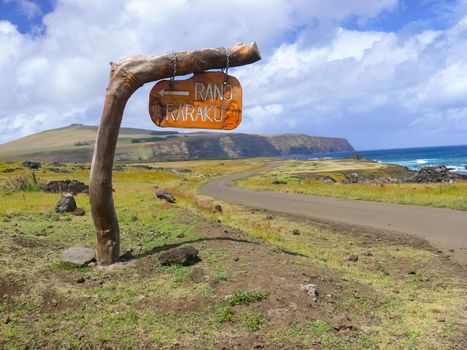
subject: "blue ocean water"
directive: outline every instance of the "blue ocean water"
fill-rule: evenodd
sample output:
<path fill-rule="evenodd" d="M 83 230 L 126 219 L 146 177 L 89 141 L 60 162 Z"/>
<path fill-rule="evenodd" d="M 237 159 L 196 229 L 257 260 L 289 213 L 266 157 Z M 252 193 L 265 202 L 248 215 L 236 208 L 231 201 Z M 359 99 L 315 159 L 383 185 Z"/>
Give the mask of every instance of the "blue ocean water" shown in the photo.
<path fill-rule="evenodd" d="M 287 158 L 294 158 L 311 159 L 320 158 L 343 159 L 355 154 L 358 154 L 365 158 L 380 162 L 398 164 L 416 170 L 426 166 L 443 165 L 447 166 L 452 171 L 462 173 L 467 173 L 467 145 L 460 145 L 456 146 L 425 147 L 415 148 L 394 149 L 380 150 L 373 150 L 349 152 L 323 153 L 317 153 L 305 155 L 299 154 L 287 156 Z"/>

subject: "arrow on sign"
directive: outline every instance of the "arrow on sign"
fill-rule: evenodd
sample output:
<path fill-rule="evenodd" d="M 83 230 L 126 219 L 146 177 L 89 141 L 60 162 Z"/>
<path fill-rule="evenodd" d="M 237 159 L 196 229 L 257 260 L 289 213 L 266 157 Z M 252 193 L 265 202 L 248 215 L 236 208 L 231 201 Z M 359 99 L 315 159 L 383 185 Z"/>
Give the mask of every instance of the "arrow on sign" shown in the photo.
<path fill-rule="evenodd" d="M 161 89 L 158 94 L 161 96 L 175 95 L 180 96 L 187 96 L 189 95 L 189 91 L 184 91 L 178 90 L 180 91 L 174 90 L 169 90 Z"/>

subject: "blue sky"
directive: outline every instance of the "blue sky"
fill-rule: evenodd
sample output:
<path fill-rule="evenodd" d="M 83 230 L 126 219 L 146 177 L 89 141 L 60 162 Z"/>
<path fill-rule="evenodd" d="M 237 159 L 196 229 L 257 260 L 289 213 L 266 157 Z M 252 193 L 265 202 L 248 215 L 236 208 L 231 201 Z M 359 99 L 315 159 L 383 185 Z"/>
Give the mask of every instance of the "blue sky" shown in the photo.
<path fill-rule="evenodd" d="M 75 123 L 98 124 L 108 75 L 108 62 L 139 54 L 154 54 L 207 47 L 231 46 L 238 41 L 247 42 L 257 40 L 264 59 L 256 64 L 235 69 L 233 73 L 240 79 L 244 88 L 243 122 L 237 130 L 241 132 L 262 133 L 298 132 L 317 135 L 346 137 L 357 149 L 370 149 L 415 146 L 466 144 L 467 136 L 467 0 L 266 0 L 251 1 L 233 0 L 228 3 L 208 0 L 99 0 L 0 0 L 0 47 L 3 53 L 0 59 L 0 143 L 38 131 Z M 147 113 L 147 97 L 151 86 L 145 86 L 134 95 L 128 104 L 123 125 L 155 129 Z"/>

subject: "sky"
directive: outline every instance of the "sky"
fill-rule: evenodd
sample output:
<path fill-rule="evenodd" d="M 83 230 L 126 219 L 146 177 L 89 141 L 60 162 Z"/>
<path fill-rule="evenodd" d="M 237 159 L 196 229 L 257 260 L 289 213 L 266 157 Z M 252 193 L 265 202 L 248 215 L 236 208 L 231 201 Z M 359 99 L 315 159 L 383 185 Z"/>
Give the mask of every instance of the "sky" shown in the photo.
<path fill-rule="evenodd" d="M 303 133 L 311 135 L 346 137 L 356 149 L 372 149 L 467 144 L 467 0 L 232 0 L 228 1 L 202 0 L 0 0 L 0 144 L 36 132 L 77 123 L 97 125 L 101 115 L 109 71 L 109 62 L 137 55 L 154 55 L 210 47 L 231 47 L 237 42 L 257 42 L 263 59 L 254 64 L 233 69 L 229 72 L 239 79 L 243 88 L 243 122 L 235 131 L 250 133 Z M 153 84 L 146 84 L 133 95 L 127 105 L 122 125 L 158 130 L 148 115 L 148 95 Z"/>

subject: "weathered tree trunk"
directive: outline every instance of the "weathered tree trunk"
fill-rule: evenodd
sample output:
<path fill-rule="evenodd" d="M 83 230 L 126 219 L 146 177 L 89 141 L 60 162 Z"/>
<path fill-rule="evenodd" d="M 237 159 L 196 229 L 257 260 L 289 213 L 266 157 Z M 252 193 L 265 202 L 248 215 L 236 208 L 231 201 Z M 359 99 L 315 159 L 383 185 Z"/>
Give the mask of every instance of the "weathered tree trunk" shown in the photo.
<path fill-rule="evenodd" d="M 126 103 L 131 96 L 138 88 L 147 83 L 170 77 L 173 69 L 171 54 L 157 56 L 137 56 L 111 64 L 110 77 L 102 115 L 95 146 L 91 170 L 89 194 L 92 214 L 96 230 L 96 256 L 98 265 L 107 265 L 117 262 L 119 258 L 119 227 L 113 201 L 112 188 L 112 172 L 115 150 L 123 114 Z M 182 75 L 200 72 L 211 69 L 220 69 L 226 66 L 226 53 L 222 48 L 177 53 L 177 75 Z M 256 43 L 250 44 L 238 44 L 229 50 L 231 67 L 249 64 L 261 59 Z"/>

